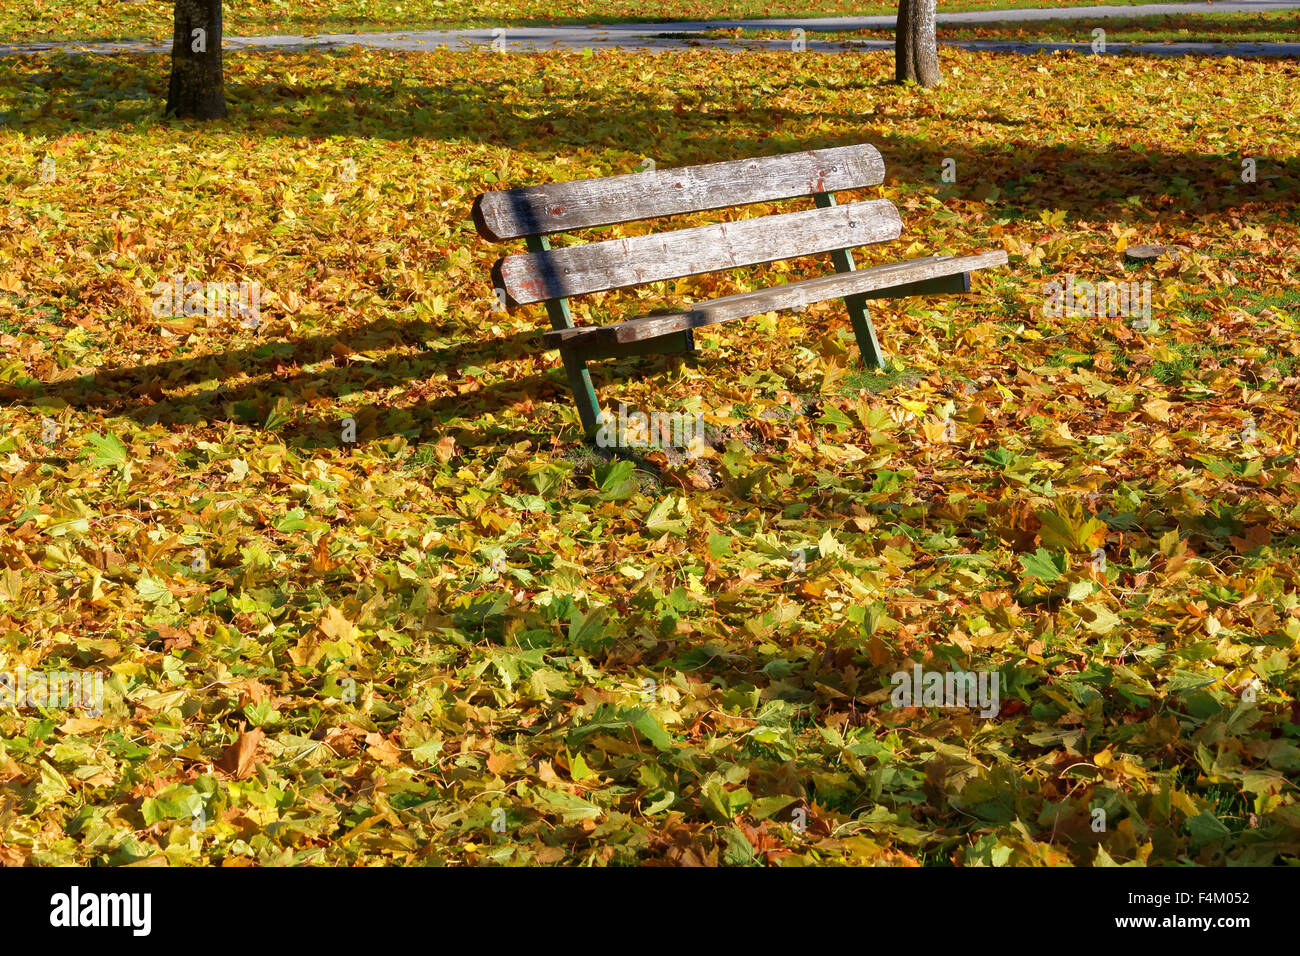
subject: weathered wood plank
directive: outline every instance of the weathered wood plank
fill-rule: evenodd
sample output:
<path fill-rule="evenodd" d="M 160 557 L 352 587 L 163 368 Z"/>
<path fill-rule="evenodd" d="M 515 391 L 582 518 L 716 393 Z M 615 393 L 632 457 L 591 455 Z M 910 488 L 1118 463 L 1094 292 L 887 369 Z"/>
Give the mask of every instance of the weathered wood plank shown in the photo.
<path fill-rule="evenodd" d="M 619 288 L 838 250 L 898 238 L 902 223 L 895 206 L 885 199 L 755 218 L 504 257 L 492 269 L 496 287 L 504 289 L 515 305 Z"/>
<path fill-rule="evenodd" d="M 734 295 L 698 304 L 688 311 L 641 317 L 610 325 L 581 327 L 548 332 L 542 337 L 546 348 L 565 346 L 575 354 L 606 349 L 616 344 L 636 342 L 774 310 L 794 308 L 825 300 L 853 295 L 921 294 L 912 290 L 925 289 L 924 284 L 976 270 L 1006 264 L 1008 255 L 1001 249 L 969 256 L 937 256 L 869 267 Z M 969 288 L 961 279 L 953 279 L 951 288 Z"/>
<path fill-rule="evenodd" d="M 471 213 L 480 235 L 495 241 L 627 222 L 877 185 L 884 180 L 884 164 L 878 151 L 868 144 L 827 149 L 527 187 L 485 193 L 476 199 Z"/>

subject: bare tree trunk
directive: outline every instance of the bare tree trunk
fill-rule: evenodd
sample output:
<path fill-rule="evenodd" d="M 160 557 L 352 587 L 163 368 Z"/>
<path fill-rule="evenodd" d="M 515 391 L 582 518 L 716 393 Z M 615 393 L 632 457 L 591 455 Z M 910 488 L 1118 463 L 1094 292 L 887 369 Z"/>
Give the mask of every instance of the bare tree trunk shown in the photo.
<path fill-rule="evenodd" d="M 224 94 L 222 62 L 222 19 L 221 0 L 175 0 L 172 64 L 166 114 L 183 118 L 214 119 L 226 117 L 227 111 Z"/>
<path fill-rule="evenodd" d="M 911 80 L 926 88 L 937 86 L 941 80 L 937 50 L 936 25 L 936 0 L 901 0 L 896 23 L 896 82 Z"/>

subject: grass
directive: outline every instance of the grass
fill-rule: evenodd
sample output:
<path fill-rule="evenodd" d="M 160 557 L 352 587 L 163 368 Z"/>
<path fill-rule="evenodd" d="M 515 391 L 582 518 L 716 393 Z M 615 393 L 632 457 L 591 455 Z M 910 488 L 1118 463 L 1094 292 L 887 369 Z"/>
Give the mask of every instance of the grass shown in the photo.
<path fill-rule="evenodd" d="M 853 394 L 863 391 L 870 393 L 881 393 L 897 388 L 906 388 L 914 385 L 920 380 L 914 372 L 910 372 L 896 359 L 887 370 L 856 370 L 846 375 L 841 390 L 843 394 Z"/>

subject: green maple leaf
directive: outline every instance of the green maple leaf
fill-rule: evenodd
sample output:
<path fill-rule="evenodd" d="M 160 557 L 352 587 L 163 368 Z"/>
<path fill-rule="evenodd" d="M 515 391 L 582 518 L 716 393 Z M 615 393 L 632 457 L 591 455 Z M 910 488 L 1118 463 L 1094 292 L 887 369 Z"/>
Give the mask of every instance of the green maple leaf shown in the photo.
<path fill-rule="evenodd" d="M 1038 548 L 1032 555 L 1020 555 L 1019 560 L 1026 574 L 1037 578 L 1043 582 L 1049 584 L 1056 582 L 1066 570 L 1065 566 L 1064 557 L 1055 555 L 1043 548 Z"/>

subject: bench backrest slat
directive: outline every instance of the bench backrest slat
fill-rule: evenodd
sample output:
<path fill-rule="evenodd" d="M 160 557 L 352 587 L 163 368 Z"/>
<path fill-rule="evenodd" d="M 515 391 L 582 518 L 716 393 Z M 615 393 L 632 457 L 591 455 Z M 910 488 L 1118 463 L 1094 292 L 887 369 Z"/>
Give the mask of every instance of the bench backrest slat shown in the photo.
<path fill-rule="evenodd" d="M 614 224 L 879 185 L 884 179 L 884 163 L 878 151 L 870 145 L 856 145 L 788 154 L 489 192 L 477 197 L 471 214 L 481 236 L 496 241 Z"/>
<path fill-rule="evenodd" d="M 902 223 L 895 206 L 885 199 L 761 217 L 504 257 L 493 269 L 496 287 L 504 289 L 514 303 L 521 304 L 620 288 L 839 250 L 899 238 Z"/>

